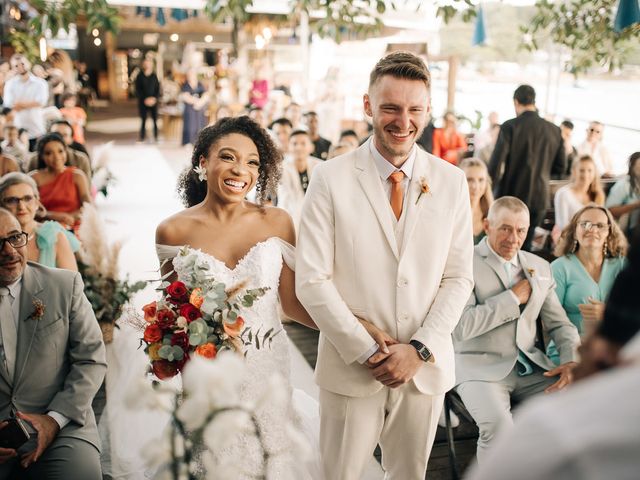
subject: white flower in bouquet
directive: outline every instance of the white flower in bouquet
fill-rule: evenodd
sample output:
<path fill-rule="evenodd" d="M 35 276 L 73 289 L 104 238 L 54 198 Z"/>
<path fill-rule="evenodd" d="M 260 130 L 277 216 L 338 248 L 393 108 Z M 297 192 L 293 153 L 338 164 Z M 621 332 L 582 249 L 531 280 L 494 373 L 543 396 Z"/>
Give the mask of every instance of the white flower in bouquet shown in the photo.
<path fill-rule="evenodd" d="M 239 393 L 240 387 L 247 373 L 247 368 L 242 357 L 235 352 L 223 351 L 218 354 L 214 362 L 197 356 L 192 358 L 183 372 L 183 386 L 187 396 L 202 396 L 208 398 L 210 407 L 209 411 L 230 407 L 236 407 L 240 405 Z"/>
<path fill-rule="evenodd" d="M 253 426 L 249 412 L 238 410 L 230 410 L 217 413 L 209 424 L 205 428 L 203 434 L 203 440 L 206 446 L 213 452 L 217 452 L 229 444 L 232 439 L 238 435 L 253 431 Z"/>
<path fill-rule="evenodd" d="M 141 374 L 136 376 L 136 380 L 132 381 L 128 388 L 124 398 L 124 403 L 126 407 L 133 410 L 144 409 L 157 410 L 169 412 L 173 410 L 175 402 L 175 396 L 177 392 L 177 388 L 169 382 L 166 382 L 157 388 L 154 388 L 153 383 L 149 377 L 141 372 Z"/>

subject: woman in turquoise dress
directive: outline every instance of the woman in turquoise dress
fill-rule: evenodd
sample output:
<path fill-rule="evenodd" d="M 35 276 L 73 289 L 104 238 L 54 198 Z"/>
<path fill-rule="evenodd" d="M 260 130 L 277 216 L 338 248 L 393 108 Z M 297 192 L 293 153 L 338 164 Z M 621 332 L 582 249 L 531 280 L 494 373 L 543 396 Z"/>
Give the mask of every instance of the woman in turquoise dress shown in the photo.
<path fill-rule="evenodd" d="M 78 267 L 74 254 L 81 246 L 74 234 L 66 230 L 57 221 L 47 221 L 41 224 L 35 220 L 36 214 L 40 205 L 38 188 L 34 180 L 30 176 L 16 172 L 3 176 L 0 180 L 0 204 L 14 214 L 20 223 L 23 231 L 29 235 L 29 240 L 27 246 L 27 259 L 47 266 L 67 269 L 77 271 Z"/>
<path fill-rule="evenodd" d="M 577 212 L 563 231 L 555 252 L 558 257 L 551 265 L 553 275 L 557 285 L 556 292 L 559 300 L 571 321 L 577 328 L 583 339 L 593 330 L 602 317 L 604 307 L 615 279 L 620 271 L 625 267 L 627 243 L 626 238 L 607 209 L 595 204 L 590 204 Z M 558 352 L 551 341 L 546 352 L 551 359 L 558 363 Z"/>
<path fill-rule="evenodd" d="M 491 180 L 486 165 L 482 160 L 475 158 L 467 158 L 461 162 L 460 167 L 464 172 L 466 177 L 468 185 L 472 214 L 474 245 L 477 245 L 485 235 L 484 222 L 488 214 L 488 210 L 493 202 L 493 197 L 491 187 Z"/>

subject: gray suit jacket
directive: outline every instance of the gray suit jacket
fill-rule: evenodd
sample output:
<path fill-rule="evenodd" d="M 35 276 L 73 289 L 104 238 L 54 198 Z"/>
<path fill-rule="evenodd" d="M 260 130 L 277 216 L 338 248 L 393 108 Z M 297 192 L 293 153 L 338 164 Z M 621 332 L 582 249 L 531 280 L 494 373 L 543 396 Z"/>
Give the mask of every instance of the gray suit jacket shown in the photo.
<path fill-rule="evenodd" d="M 523 251 L 518 252 L 518 259 L 533 289 L 528 302 L 521 314 L 518 304 L 509 291 L 507 285 L 507 275 L 501 263 L 489 249 L 486 237 L 474 249 L 474 290 L 453 333 L 456 367 L 456 385 L 469 380 L 498 381 L 506 377 L 515 365 L 519 348 L 529 360 L 545 370 L 556 368 L 544 352 L 535 347 L 536 335 L 536 320 L 540 315 L 544 331 L 553 339 L 559 350 L 561 363 L 577 360 L 577 348 L 580 342 L 578 331 L 568 318 L 555 293 L 556 285 L 548 262 L 537 256 Z"/>
<path fill-rule="evenodd" d="M 12 407 L 26 413 L 44 414 L 51 410 L 58 412 L 71 420 L 59 433 L 58 437 L 70 437 L 82 439 L 100 448 L 96 423 L 91 403 L 103 380 L 106 372 L 105 350 L 100 329 L 90 304 L 83 292 L 83 283 L 78 273 L 60 269 L 53 269 L 29 262 L 24 270 L 20 300 L 20 314 L 14 377 L 12 382 L 4 365 L 0 361 L 0 418 L 8 417 Z M 44 314 L 38 319 L 33 317 L 35 298 L 44 304 Z"/>

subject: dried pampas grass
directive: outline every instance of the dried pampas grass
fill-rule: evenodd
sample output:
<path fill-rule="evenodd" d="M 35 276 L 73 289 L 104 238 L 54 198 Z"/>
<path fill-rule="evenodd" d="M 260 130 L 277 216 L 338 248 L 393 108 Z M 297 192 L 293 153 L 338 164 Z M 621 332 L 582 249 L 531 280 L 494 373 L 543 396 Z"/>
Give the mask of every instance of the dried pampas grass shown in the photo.
<path fill-rule="evenodd" d="M 95 206 L 89 203 L 84 203 L 83 207 L 81 224 L 78 232 L 82 245 L 79 255 L 81 261 L 92 269 L 97 273 L 107 278 L 117 278 L 118 274 L 118 258 L 122 246 L 121 241 L 109 246 L 107 242 L 104 224 Z"/>

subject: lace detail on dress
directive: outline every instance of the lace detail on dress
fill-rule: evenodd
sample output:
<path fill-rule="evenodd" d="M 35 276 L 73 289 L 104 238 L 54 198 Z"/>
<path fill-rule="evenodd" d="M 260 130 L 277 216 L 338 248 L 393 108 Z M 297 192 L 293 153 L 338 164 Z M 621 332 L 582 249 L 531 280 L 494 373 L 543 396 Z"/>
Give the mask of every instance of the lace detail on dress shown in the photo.
<path fill-rule="evenodd" d="M 267 293 L 250 308 L 242 313 L 246 326 L 251 328 L 254 334 L 264 335 L 272 327 L 276 333 L 271 344 L 258 350 L 254 346 L 247 347 L 246 358 L 249 374 L 241 388 L 241 399 L 251 402 L 261 397 L 268 386 L 270 377 L 277 374 L 283 377 L 291 393 L 290 376 L 289 342 L 279 318 L 278 301 L 278 289 L 283 260 L 282 245 L 280 239 L 273 237 L 253 246 L 234 268 L 230 269 L 221 261 L 199 250 L 189 249 L 191 253 L 197 252 L 197 264 L 208 264 L 208 273 L 217 280 L 225 283 L 228 289 L 244 282 L 246 288 L 270 287 Z M 287 426 L 294 417 L 290 394 L 287 401 L 277 405 L 263 405 L 257 413 L 258 420 L 267 452 L 271 455 L 267 478 L 280 480 L 304 478 L 293 471 L 295 463 L 288 453 L 289 437 Z M 217 463 L 233 464 L 242 469 L 236 478 L 241 479 L 255 478 L 261 474 L 263 458 L 255 436 L 242 434 L 224 450 L 216 454 Z M 192 263 L 185 265 L 181 255 L 173 259 L 174 268 L 180 279 L 193 268 Z M 199 471 L 203 470 L 202 463 L 198 462 Z"/>

